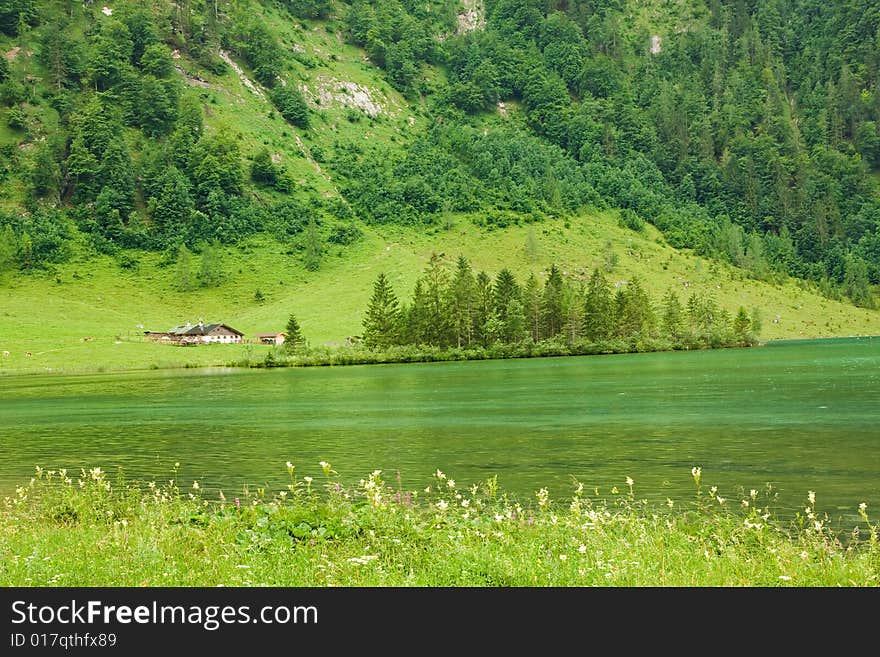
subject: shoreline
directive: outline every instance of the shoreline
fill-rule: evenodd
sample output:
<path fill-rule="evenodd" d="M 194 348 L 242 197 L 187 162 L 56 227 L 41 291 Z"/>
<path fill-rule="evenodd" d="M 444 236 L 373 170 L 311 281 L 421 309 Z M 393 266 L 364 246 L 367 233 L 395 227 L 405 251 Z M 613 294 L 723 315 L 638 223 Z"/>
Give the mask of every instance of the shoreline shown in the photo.
<path fill-rule="evenodd" d="M 226 369 L 271 369 L 321 367 L 341 367 L 357 365 L 382 365 L 416 363 L 477 361 L 616 355 L 642 353 L 664 353 L 769 347 L 784 343 L 865 339 L 880 339 L 880 335 L 851 335 L 849 336 L 781 338 L 756 341 L 752 344 L 725 344 L 718 346 L 685 347 L 677 345 L 646 348 L 642 345 L 629 345 L 616 348 L 593 344 L 594 348 L 565 350 L 565 345 L 554 345 L 548 350 L 537 353 L 528 348 L 506 345 L 497 350 L 481 348 L 469 350 L 429 348 L 425 349 L 402 347 L 392 349 L 397 353 L 387 354 L 393 350 L 376 351 L 360 348 L 314 347 L 300 354 L 291 354 L 274 346 L 262 359 L 250 358 L 199 363 L 185 362 L 115 367 L 111 365 L 100 365 L 77 368 L 13 369 L 0 369 L 0 380 L 11 377 L 48 375 L 67 376 L 107 375 L 155 371 Z"/>

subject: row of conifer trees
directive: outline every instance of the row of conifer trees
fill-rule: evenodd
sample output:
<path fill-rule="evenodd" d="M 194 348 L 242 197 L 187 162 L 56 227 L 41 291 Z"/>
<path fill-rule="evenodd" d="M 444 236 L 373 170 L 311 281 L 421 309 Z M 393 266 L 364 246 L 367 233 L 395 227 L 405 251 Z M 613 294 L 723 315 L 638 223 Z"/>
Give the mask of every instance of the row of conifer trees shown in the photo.
<path fill-rule="evenodd" d="M 601 344 L 616 341 L 666 341 L 671 347 L 714 347 L 753 344 L 760 331 L 760 315 L 756 308 L 750 313 L 742 306 L 733 317 L 708 294 L 693 292 L 683 304 L 675 290 L 669 290 L 658 303 L 653 300 L 637 277 L 612 285 L 600 270 L 594 270 L 586 283 L 567 278 L 555 264 L 551 266 L 541 282 L 534 272 L 521 284 L 509 269 L 503 269 L 493 278 L 483 271 L 475 273 L 466 257 L 460 255 L 452 271 L 439 255 L 433 254 L 421 278 L 416 281 L 409 304 L 401 303 L 384 272 L 376 279 L 363 322 L 363 343 L 367 348 L 379 350 L 398 345 L 420 345 L 444 348 L 488 348 L 498 344 L 512 344 L 552 342 L 571 345 L 587 343 Z"/>

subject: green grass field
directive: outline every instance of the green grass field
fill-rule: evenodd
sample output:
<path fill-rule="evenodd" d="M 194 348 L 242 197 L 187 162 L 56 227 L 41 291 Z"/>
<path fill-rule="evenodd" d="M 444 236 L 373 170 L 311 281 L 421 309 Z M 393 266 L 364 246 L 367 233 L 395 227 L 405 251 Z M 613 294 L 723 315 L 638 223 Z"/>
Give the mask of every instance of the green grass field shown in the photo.
<path fill-rule="evenodd" d="M 141 342 L 143 330 L 166 330 L 187 321 L 224 322 L 244 332 L 246 339 L 258 332 L 283 331 L 289 314 L 295 314 L 311 346 L 344 344 L 348 336 L 358 335 L 375 276 L 385 271 L 401 299 L 406 300 L 432 252 L 441 253 L 451 267 L 460 253 L 467 257 L 475 268 L 493 275 L 509 266 L 522 282 L 531 271 L 540 276 L 555 262 L 570 278 L 583 280 L 615 255 L 618 263 L 607 275 L 610 281 L 624 281 L 637 273 L 655 300 L 672 287 L 684 301 L 693 290 L 710 292 L 732 313 L 740 306 L 760 308 L 763 319 L 762 340 L 880 334 L 880 313 L 833 301 L 791 283 L 777 286 L 744 278 L 742 272 L 666 246 L 651 226 L 643 235 L 619 227 L 612 214 L 598 214 L 571 220 L 569 228 L 561 221 L 491 230 L 477 228 L 468 217 L 453 218 L 443 229 L 365 228 L 364 238 L 351 246 L 329 248 L 317 273 L 305 270 L 297 251 L 264 236 L 224 251 L 225 282 L 220 287 L 184 292 L 176 291 L 174 265 L 161 267 L 158 253 L 139 253 L 136 268 L 123 269 L 110 256 L 83 256 L 48 272 L 6 278 L 0 285 L 0 350 L 10 354 L 0 360 L 0 373 L 92 371 L 158 367 L 221 365 L 248 355 L 258 358 L 270 347 L 250 344 L 179 347 Z M 526 249 L 530 231 L 537 248 L 530 253 Z M 254 298 L 258 289 L 265 299 Z"/>
<path fill-rule="evenodd" d="M 139 487 L 111 482 L 99 468 L 77 473 L 37 471 L 37 476 L 0 505 L 0 586 L 678 586 L 877 587 L 880 562 L 877 525 L 864 504 L 849 526 L 831 528 L 807 491 L 802 514 L 788 523 L 777 519 L 765 492 L 751 491 L 742 499 L 724 499 L 701 481 L 701 471 L 693 469 L 696 495 L 654 508 L 639 499 L 639 484 L 628 478 L 613 488 L 611 498 L 594 497 L 575 482 L 566 497 L 552 500 L 544 488 L 529 499 L 511 499 L 492 479 L 469 485 L 437 471 L 433 485 L 419 491 L 401 490 L 376 470 L 351 487 L 341 482 L 328 463 L 301 477 L 289 463 L 290 483 L 286 490 L 224 495 L 200 490 L 198 482 L 180 481 L 147 482 Z"/>

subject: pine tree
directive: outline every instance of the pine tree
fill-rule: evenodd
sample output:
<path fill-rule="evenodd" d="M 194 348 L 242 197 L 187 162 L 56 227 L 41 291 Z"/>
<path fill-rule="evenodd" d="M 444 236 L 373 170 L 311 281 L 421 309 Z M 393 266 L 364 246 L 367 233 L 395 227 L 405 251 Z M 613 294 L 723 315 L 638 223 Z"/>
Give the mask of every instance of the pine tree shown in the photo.
<path fill-rule="evenodd" d="M 526 323 L 526 328 L 533 342 L 537 342 L 542 339 L 541 318 L 542 297 L 540 287 L 536 276 L 532 272 L 528 278 L 522 292 L 522 299 Z"/>
<path fill-rule="evenodd" d="M 293 352 L 299 351 L 305 346 L 306 342 L 297 319 L 294 314 L 290 314 L 286 325 L 285 334 L 284 347 L 286 351 Z"/>
<path fill-rule="evenodd" d="M 751 323 L 747 312 L 744 307 L 740 306 L 734 319 L 733 324 L 733 331 L 736 338 L 740 343 L 745 344 L 749 341 L 750 335 Z"/>
<path fill-rule="evenodd" d="M 513 300 L 520 302 L 521 309 L 521 291 L 513 273 L 506 268 L 500 271 L 496 277 L 493 290 L 493 312 L 500 326 L 500 335 L 495 337 L 503 342 L 512 342 L 516 340 L 506 329 L 516 327 L 517 318 L 510 318 L 509 311 L 517 307 L 512 305 Z"/>
<path fill-rule="evenodd" d="M 452 343 L 452 320 L 450 310 L 449 296 L 448 273 L 444 266 L 440 256 L 435 253 L 431 256 L 422 279 L 424 322 L 423 326 L 425 343 L 438 346 L 447 346 Z"/>
<path fill-rule="evenodd" d="M 678 296 L 671 288 L 664 297 L 662 304 L 662 330 L 671 340 L 676 341 L 683 337 L 684 331 L 684 312 Z"/>
<path fill-rule="evenodd" d="M 476 284 L 475 288 L 476 302 L 473 320 L 473 333 L 475 342 L 485 347 L 489 346 L 492 342 L 486 332 L 487 323 L 492 315 L 494 302 L 494 293 L 491 279 L 486 272 L 480 271 L 476 277 Z"/>
<path fill-rule="evenodd" d="M 577 288 L 572 285 L 565 285 L 563 289 L 561 309 L 562 311 L 562 332 L 568 344 L 573 344 L 579 339 L 582 334 L 583 328 L 583 320 L 584 298 L 583 288 Z"/>
<path fill-rule="evenodd" d="M 583 332 L 586 338 L 593 342 L 597 342 L 608 339 L 614 332 L 615 319 L 614 306 L 610 288 L 604 276 L 597 268 L 593 272 L 589 281 L 584 307 L 584 323 Z"/>
<path fill-rule="evenodd" d="M 562 276 L 557 266 L 553 263 L 544 287 L 542 301 L 542 324 L 544 335 L 548 338 L 553 338 L 562 331 L 563 319 L 563 281 Z"/>
<path fill-rule="evenodd" d="M 365 346 L 372 349 L 382 349 L 397 343 L 399 330 L 400 312 L 398 300 L 384 273 L 380 273 L 373 287 L 373 293 L 363 323 L 364 332 L 363 341 Z"/>
<path fill-rule="evenodd" d="M 456 341 L 459 348 L 471 346 L 474 339 L 474 330 L 473 326 L 476 302 L 476 282 L 470 264 L 464 256 L 460 255 L 457 262 L 456 271 L 452 283 L 452 315 L 453 325 Z"/>

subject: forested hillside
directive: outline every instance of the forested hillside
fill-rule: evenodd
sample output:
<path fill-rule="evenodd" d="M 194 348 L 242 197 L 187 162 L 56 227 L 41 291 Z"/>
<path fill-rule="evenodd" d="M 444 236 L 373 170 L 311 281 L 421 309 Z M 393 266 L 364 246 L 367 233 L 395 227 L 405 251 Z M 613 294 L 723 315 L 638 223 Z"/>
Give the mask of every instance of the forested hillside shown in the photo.
<path fill-rule="evenodd" d="M 791 275 L 814 283 L 827 295 L 874 308 L 872 285 L 880 283 L 880 9 L 875 1 L 766 0 L 598 1 L 471 0 L 214 0 L 144 1 L 0 0 L 0 274 L 44 270 L 83 253 L 112 254 L 123 268 L 136 266 L 138 251 L 162 251 L 167 264 L 266 232 L 315 271 L 328 244 L 344 249 L 358 240 L 365 225 L 441 226 L 460 216 L 490 229 L 560 218 L 581 222 L 598 212 L 618 209 L 621 225 L 640 232 L 648 221 L 674 246 L 732 263 L 754 279 L 775 281 Z M 200 284 L 215 285 L 210 270 Z"/>

